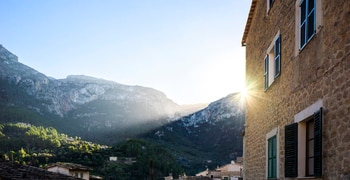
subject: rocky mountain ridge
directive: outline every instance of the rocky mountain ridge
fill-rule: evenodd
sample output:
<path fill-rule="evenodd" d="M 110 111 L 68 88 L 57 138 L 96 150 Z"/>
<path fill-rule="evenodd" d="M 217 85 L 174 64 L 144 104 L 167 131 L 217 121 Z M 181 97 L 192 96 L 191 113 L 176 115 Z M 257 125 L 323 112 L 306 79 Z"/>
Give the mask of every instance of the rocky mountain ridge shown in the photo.
<path fill-rule="evenodd" d="M 60 119 L 65 121 L 65 125 L 74 126 L 82 128 L 82 132 L 87 131 L 91 132 L 96 131 L 102 131 L 106 128 L 112 131 L 123 129 L 142 123 L 148 123 L 150 128 L 157 124 L 157 126 L 176 119 L 182 116 L 196 111 L 205 106 L 195 106 L 191 109 L 185 109 L 171 100 L 162 92 L 148 87 L 124 85 L 111 81 L 80 75 L 69 76 L 65 79 L 55 79 L 47 76 L 19 62 L 18 57 L 0 45 L 0 80 L 2 84 L 0 90 L 2 97 L 12 96 L 9 101 L 3 101 L 2 105 L 8 108 L 21 105 L 25 108 L 33 110 L 40 115 L 51 114 L 58 116 Z M 19 94 L 24 97 L 31 100 L 29 104 L 19 98 Z M 146 131 L 144 128 L 139 131 Z M 15 104 L 13 99 L 17 99 Z"/>
<path fill-rule="evenodd" d="M 244 128 L 245 114 L 245 110 L 239 101 L 239 93 L 234 93 L 209 104 L 206 108 L 167 124 L 143 136 L 146 139 L 158 143 L 171 149 L 175 156 L 179 159 L 180 163 L 193 173 L 199 172 L 205 169 L 205 166 L 212 168 L 228 163 L 232 160 L 236 160 L 236 158 L 242 156 L 243 144 L 243 139 L 241 134 Z"/>

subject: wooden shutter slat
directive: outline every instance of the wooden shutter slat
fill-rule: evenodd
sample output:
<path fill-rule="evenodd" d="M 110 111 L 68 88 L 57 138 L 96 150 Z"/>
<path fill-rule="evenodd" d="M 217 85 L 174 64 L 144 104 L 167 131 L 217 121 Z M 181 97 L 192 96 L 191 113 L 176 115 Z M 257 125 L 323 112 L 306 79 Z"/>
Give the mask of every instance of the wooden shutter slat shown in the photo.
<path fill-rule="evenodd" d="M 285 168 L 284 166 L 285 173 L 285 177 L 297 177 L 297 167 L 298 159 L 297 161 L 298 155 L 298 125 L 299 124 L 296 123 L 292 124 L 285 126 Z"/>
<path fill-rule="evenodd" d="M 314 175 L 320 177 L 318 176 L 322 176 L 322 108 L 320 108 L 320 110 L 314 113 Z"/>

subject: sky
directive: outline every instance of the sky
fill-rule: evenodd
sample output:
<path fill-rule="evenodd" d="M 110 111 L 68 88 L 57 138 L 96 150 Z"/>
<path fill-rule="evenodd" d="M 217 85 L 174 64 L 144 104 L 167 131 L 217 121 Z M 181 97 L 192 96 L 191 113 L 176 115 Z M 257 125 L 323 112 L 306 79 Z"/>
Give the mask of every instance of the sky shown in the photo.
<path fill-rule="evenodd" d="M 137 85 L 154 88 L 165 93 L 168 98 L 179 104 L 208 103 L 219 99 L 231 93 L 240 91 L 244 87 L 245 65 L 245 48 L 241 46 L 241 42 L 250 6 L 251 0 L 30 0 L 0 0 L 0 44 L 19 57 L 20 62 L 31 67 L 48 76 L 58 79 L 65 78 L 69 75 L 85 75 L 113 81 L 127 85 Z"/>

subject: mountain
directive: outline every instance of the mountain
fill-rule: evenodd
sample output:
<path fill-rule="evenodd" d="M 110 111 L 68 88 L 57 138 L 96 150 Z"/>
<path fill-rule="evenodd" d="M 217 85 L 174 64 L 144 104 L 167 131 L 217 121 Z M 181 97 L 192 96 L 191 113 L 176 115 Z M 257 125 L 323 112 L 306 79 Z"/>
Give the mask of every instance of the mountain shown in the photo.
<path fill-rule="evenodd" d="M 238 94 L 231 94 L 208 105 L 198 104 L 200 105 L 180 106 L 171 100 L 162 92 L 148 87 L 124 85 L 111 81 L 81 75 L 69 76 L 64 79 L 57 79 L 49 77 L 19 62 L 18 57 L 0 45 L 0 125 L 6 123 L 22 123 L 45 127 L 53 127 L 59 132 L 76 139 L 82 139 L 101 144 L 110 145 L 121 142 L 126 139 L 137 137 L 153 144 L 157 144 L 168 149 L 181 165 L 191 174 L 204 170 L 206 166 L 212 169 L 219 165 L 226 164 L 242 155 L 242 148 L 243 142 L 241 134 L 244 122 L 244 108 L 240 106 Z"/>
<path fill-rule="evenodd" d="M 243 143 L 242 132 L 244 127 L 245 111 L 239 101 L 239 93 L 231 94 L 210 104 L 207 108 L 181 118 L 142 136 L 146 140 L 168 147 L 178 159 L 178 160 L 186 169 L 191 175 L 204 170 L 206 166 L 215 169 L 216 166 L 226 164 L 238 157 L 242 156 Z"/>
<path fill-rule="evenodd" d="M 65 79 L 55 79 L 47 76 L 19 62 L 18 57 L 0 45 L 0 122 L 27 122 L 36 125 L 48 125 L 53 126 L 59 130 L 71 135 L 84 137 L 88 140 L 108 144 L 114 143 L 147 131 L 172 121 L 184 115 L 194 112 L 204 106 L 194 106 L 190 109 L 179 105 L 168 99 L 164 93 L 154 89 L 140 86 L 133 86 L 125 85 L 110 81 L 86 76 L 69 76 Z"/>

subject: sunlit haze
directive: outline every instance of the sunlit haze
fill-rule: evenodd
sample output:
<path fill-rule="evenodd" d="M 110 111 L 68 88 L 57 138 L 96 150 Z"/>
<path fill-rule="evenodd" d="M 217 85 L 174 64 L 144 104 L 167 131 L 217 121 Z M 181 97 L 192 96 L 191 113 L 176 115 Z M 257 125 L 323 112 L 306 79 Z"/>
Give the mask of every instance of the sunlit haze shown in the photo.
<path fill-rule="evenodd" d="M 241 41 L 251 1 L 224 0 L 83 0 L 0 0 L 0 44 L 19 57 L 19 61 L 49 76 L 59 79 L 71 75 L 86 75 L 113 81 L 128 85 L 137 85 L 154 88 L 163 92 L 171 99 L 178 104 L 209 103 L 234 92 L 240 91 L 244 85 L 245 63 L 245 48 L 241 47 Z"/>

